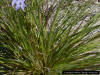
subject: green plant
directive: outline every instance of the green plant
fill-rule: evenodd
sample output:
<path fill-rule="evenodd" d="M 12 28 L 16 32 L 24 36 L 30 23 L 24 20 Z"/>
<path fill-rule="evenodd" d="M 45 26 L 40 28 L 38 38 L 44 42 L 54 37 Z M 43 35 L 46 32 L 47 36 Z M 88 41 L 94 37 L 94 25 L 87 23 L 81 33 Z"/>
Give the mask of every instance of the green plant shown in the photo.
<path fill-rule="evenodd" d="M 68 4 L 64 5 L 65 0 L 61 0 L 53 2 L 50 6 L 47 4 L 49 0 L 38 0 L 28 0 L 26 1 L 26 5 L 25 12 L 21 10 L 16 10 L 10 6 L 9 2 L 7 2 L 3 0 L 0 3 L 1 8 L 0 9 L 0 39 L 1 47 L 4 47 L 10 50 L 13 58 L 6 58 L 2 56 L 0 56 L 0 64 L 4 67 L 9 68 L 4 70 L 4 72 L 11 75 L 16 74 L 20 75 L 20 73 L 22 73 L 28 75 L 61 75 L 62 71 L 65 70 L 83 70 L 87 69 L 94 70 L 100 69 L 100 52 L 99 52 L 95 50 L 100 49 L 100 42 L 95 42 L 96 39 L 100 37 L 100 32 L 96 32 L 95 34 L 90 35 L 91 33 L 92 32 L 100 28 L 100 25 L 94 25 L 99 21 L 100 17 L 100 12 L 97 12 L 95 15 L 91 16 L 90 14 L 90 10 L 87 9 L 92 5 L 93 1 L 91 0 L 83 2 L 82 3 L 77 5 L 73 4 L 70 0 L 68 0 Z M 84 24 L 84 20 L 85 20 L 88 15 L 91 18 L 86 22 Z M 53 3 L 57 2 L 56 6 L 54 6 L 55 4 Z M 87 52 L 90 51 L 92 52 Z"/>

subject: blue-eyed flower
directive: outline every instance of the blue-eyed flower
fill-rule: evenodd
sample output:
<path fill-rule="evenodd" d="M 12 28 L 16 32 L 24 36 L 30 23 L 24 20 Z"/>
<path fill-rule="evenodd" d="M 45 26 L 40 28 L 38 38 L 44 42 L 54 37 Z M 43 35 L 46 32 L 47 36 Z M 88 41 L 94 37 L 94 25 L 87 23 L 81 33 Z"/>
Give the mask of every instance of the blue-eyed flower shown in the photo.
<path fill-rule="evenodd" d="M 24 12 L 24 9 L 26 6 L 24 2 L 26 1 L 24 0 L 13 0 L 12 2 L 12 6 L 16 5 L 16 10 L 20 9 L 21 8 Z"/>

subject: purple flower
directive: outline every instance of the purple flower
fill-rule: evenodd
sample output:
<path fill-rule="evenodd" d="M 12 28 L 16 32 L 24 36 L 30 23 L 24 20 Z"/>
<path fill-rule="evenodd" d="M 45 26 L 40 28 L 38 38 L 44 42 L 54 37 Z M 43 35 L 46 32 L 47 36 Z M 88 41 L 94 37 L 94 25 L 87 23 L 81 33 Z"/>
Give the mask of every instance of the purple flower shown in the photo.
<path fill-rule="evenodd" d="M 12 6 L 16 5 L 16 10 L 20 9 L 21 8 L 24 12 L 24 9 L 26 6 L 24 2 L 26 0 L 13 0 L 12 2 Z"/>

